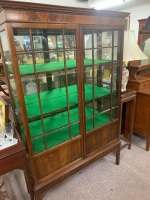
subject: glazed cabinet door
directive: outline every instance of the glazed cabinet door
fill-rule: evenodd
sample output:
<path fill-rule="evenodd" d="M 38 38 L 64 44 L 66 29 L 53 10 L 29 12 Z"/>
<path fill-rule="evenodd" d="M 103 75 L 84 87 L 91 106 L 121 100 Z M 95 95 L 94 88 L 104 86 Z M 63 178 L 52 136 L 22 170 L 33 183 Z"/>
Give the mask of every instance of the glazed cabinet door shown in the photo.
<path fill-rule="evenodd" d="M 70 25 L 58 26 L 53 25 L 48 28 L 13 28 L 12 30 L 16 56 L 13 59 L 13 65 L 10 61 L 9 52 L 5 51 L 5 46 L 3 45 L 5 60 L 7 66 L 10 79 L 12 95 L 13 97 L 16 111 L 20 117 L 19 122 L 20 132 L 35 163 L 38 172 L 37 179 L 40 179 L 56 171 L 60 170 L 64 167 L 82 157 L 81 137 L 80 128 L 79 100 L 78 71 L 79 66 L 77 58 L 80 55 L 78 46 L 79 42 L 77 37 L 78 33 L 78 27 Z M 21 80 L 21 85 L 16 85 L 16 78 Z M 14 77 L 14 72 L 19 73 L 19 77 Z M 7 35 L 1 34 L 1 38 Z M 18 92 L 19 94 L 21 98 L 18 98 Z"/>
<path fill-rule="evenodd" d="M 84 26 L 82 31 L 84 37 L 83 41 L 84 53 L 83 58 L 84 56 L 84 95 L 85 103 L 84 107 L 85 113 L 85 120 L 86 130 L 85 139 L 86 153 L 88 154 L 98 149 L 107 145 L 111 142 L 118 138 L 118 126 L 119 88 L 120 66 L 121 40 L 121 30 L 107 29 L 98 28 L 93 26 Z"/>

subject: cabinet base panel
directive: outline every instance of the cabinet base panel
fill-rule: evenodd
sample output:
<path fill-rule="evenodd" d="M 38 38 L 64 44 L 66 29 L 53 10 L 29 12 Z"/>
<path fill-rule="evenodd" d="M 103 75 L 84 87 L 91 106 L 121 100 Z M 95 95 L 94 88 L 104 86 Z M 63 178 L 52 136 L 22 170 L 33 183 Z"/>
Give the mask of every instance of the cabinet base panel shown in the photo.
<path fill-rule="evenodd" d="M 78 163 L 58 174 L 51 178 L 47 180 L 43 181 L 36 185 L 33 185 L 33 189 L 35 197 L 36 200 L 41 200 L 45 192 L 49 190 L 52 187 L 56 185 L 70 176 L 79 171 L 90 164 L 103 157 L 109 153 L 113 151 L 115 151 L 117 152 L 116 156 L 116 164 L 119 163 L 118 161 L 120 157 L 119 153 L 118 152 L 120 152 L 120 142 L 121 141 L 117 140 L 106 146 L 104 148 L 99 151 L 98 150 L 93 153 L 92 153 L 86 158 L 82 160 Z"/>

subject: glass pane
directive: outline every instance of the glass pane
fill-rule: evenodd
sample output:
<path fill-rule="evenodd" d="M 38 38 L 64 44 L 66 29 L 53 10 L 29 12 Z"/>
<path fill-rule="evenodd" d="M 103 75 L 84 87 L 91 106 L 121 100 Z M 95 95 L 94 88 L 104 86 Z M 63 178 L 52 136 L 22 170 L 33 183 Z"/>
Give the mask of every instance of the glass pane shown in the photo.
<path fill-rule="evenodd" d="M 112 60 L 112 48 L 102 48 L 100 53 L 102 54 L 98 56 L 101 57 L 99 58 L 110 61 Z"/>
<path fill-rule="evenodd" d="M 30 54 L 19 54 L 17 55 L 18 61 L 18 62 L 20 73 L 21 75 L 32 74 L 35 72 L 33 62 L 32 55 Z"/>
<path fill-rule="evenodd" d="M 110 110 L 111 108 L 111 97 L 112 96 L 108 95 L 107 96 L 97 99 L 95 105 L 96 105 L 95 109 L 97 109 L 97 112 L 102 112 L 106 110 Z"/>
<path fill-rule="evenodd" d="M 111 119 L 112 121 L 118 118 L 118 108 L 114 108 L 113 110 L 112 108 L 112 114 Z"/>
<path fill-rule="evenodd" d="M 92 117 L 90 118 L 86 118 L 86 132 L 87 132 L 94 129 L 95 125 L 94 127 L 94 118 Z"/>
<path fill-rule="evenodd" d="M 94 48 L 105 47 L 111 47 L 112 45 L 112 31 L 107 31 L 95 30 L 94 33 Z"/>
<path fill-rule="evenodd" d="M 8 65 L 6 66 L 11 68 L 11 73 L 12 71 L 11 60 L 10 56 L 9 45 L 6 31 L 2 31 L 1 33 L 0 31 L 0 38 L 3 51 L 5 64 Z"/>
<path fill-rule="evenodd" d="M 20 29 L 14 30 L 14 39 L 16 43 L 16 49 L 23 90 L 27 115 L 29 122 L 30 135 L 32 139 L 33 150 L 35 155 L 47 149 L 57 145 L 78 136 L 80 132 L 79 125 L 78 93 L 77 79 L 76 48 L 76 34 L 75 30 L 63 29 L 37 29 L 25 30 L 27 29 L 19 30 Z M 16 100 L 16 105 L 19 105 L 17 99 Z M 22 135 L 24 135 L 24 131 L 22 131 Z"/>
<path fill-rule="evenodd" d="M 33 41 L 34 51 L 38 51 L 43 50 L 43 46 L 44 40 L 42 36 L 43 35 L 38 34 L 40 35 L 34 36 L 34 33 L 33 35 Z"/>
<path fill-rule="evenodd" d="M 119 71 L 117 66 L 121 65 L 119 64 L 120 53 L 120 46 L 114 46 L 114 43 L 119 45 L 119 31 L 114 32 L 110 30 L 86 30 L 84 32 L 89 39 L 90 43 L 90 47 L 86 48 L 85 37 L 84 38 L 84 45 L 85 49 L 84 50 L 85 54 L 84 65 L 84 92 L 86 104 L 85 105 L 86 128 L 86 132 L 92 130 L 92 129 L 103 125 L 114 119 L 112 116 L 112 111 L 113 107 L 118 107 L 117 96 L 117 92 L 119 88 Z M 113 91 L 113 94 L 110 93 Z"/>
<path fill-rule="evenodd" d="M 79 125 L 81 124 L 77 123 L 75 125 L 74 123 L 71 127 L 72 138 L 79 136 L 80 132 L 80 126 Z"/>
<path fill-rule="evenodd" d="M 113 92 L 118 91 L 119 87 L 119 81 L 118 83 L 120 75 L 120 73 L 119 75 L 120 71 L 120 68 L 118 66 L 120 65 L 116 66 L 118 65 L 114 65 L 113 69 L 112 78 L 112 90 L 115 91 Z"/>
<path fill-rule="evenodd" d="M 143 42 L 141 46 L 141 48 L 142 52 L 146 55 L 148 59 L 145 59 L 140 61 L 141 63 L 141 65 L 146 65 L 150 63 L 150 49 L 149 51 L 150 43 L 150 38 L 149 38 Z"/>
<path fill-rule="evenodd" d="M 92 50 L 85 50 L 85 56 L 84 54 L 85 58 L 85 62 L 87 62 L 89 60 L 86 61 L 86 59 L 92 59 Z M 92 64 L 92 61 L 91 63 L 87 63 L 87 64 Z M 85 63 L 85 64 L 86 64 L 86 63 Z"/>
<path fill-rule="evenodd" d="M 36 117 L 40 115 L 40 108 L 38 96 L 37 91 L 38 93 L 38 88 L 39 86 L 37 85 L 36 78 L 33 76 L 30 76 L 26 77 L 21 77 L 22 85 L 24 93 L 24 97 L 26 108 L 28 118 Z"/>
<path fill-rule="evenodd" d="M 46 88 L 48 89 L 43 91 L 45 92 L 41 92 L 40 95 L 40 99 L 42 107 L 42 110 L 43 114 L 46 113 L 51 112 L 62 109 L 62 108 L 66 108 L 67 106 L 66 90 L 65 85 L 66 84 L 65 79 L 66 78 L 65 75 L 61 75 L 58 73 L 53 74 L 49 73 L 49 74 L 47 73 L 45 77 L 44 84 L 45 90 Z M 52 106 L 47 106 L 47 105 L 51 105 Z"/>
<path fill-rule="evenodd" d="M 65 48 L 72 50 L 74 50 L 76 46 L 76 42 L 75 31 L 73 30 L 65 30 L 64 32 L 65 36 L 64 34 L 64 40 Z"/>
<path fill-rule="evenodd" d="M 16 86 L 15 81 L 13 74 L 10 74 L 9 78 L 10 82 L 11 91 L 14 96 L 18 95 L 17 94 Z"/>
<path fill-rule="evenodd" d="M 114 92 L 112 95 L 112 107 L 117 107 L 118 105 L 118 93 Z"/>
<path fill-rule="evenodd" d="M 44 139 L 43 137 L 39 137 L 39 138 L 32 140 L 32 145 L 34 154 L 37 154 L 44 151 L 45 150 Z"/>
<path fill-rule="evenodd" d="M 92 48 L 92 31 L 88 30 L 86 31 L 84 31 L 84 47 L 85 49 Z"/>
<path fill-rule="evenodd" d="M 102 86 L 105 88 L 111 88 L 112 80 L 112 70 L 110 65 L 105 65 L 107 66 L 102 66 L 101 70 L 102 76 Z"/>
<path fill-rule="evenodd" d="M 37 93 L 37 89 L 36 80 L 34 76 L 27 76 L 29 77 L 24 77 L 20 80 L 22 80 L 22 84 L 24 92 L 25 95 L 29 95 Z"/>
<path fill-rule="evenodd" d="M 120 40 L 121 36 L 119 31 L 114 31 L 114 46 L 120 46 Z"/>
<path fill-rule="evenodd" d="M 46 140 L 47 148 L 50 148 L 57 145 L 62 143 L 70 139 L 69 134 L 69 130 L 66 126 L 66 128 L 61 129 L 50 134 L 47 134 L 46 136 Z"/>
<path fill-rule="evenodd" d="M 95 117 L 95 127 L 98 127 L 103 125 L 109 122 L 110 122 L 110 111 L 108 111 L 108 112 L 100 114 L 96 116 Z"/>
<path fill-rule="evenodd" d="M 92 117 L 88 117 L 86 120 L 86 131 L 89 131 L 95 128 L 103 125 L 109 122 L 110 122 L 110 111 L 107 111 L 107 112 L 99 114 L 97 113 L 99 112 L 95 112 L 95 115 Z"/>
<path fill-rule="evenodd" d="M 69 116 L 69 120 L 71 124 L 72 123 L 79 121 L 79 117 L 78 108 L 76 107 L 77 108 L 70 109 L 69 114 L 68 112 Z"/>
<path fill-rule="evenodd" d="M 68 123 L 68 113 L 66 110 L 65 112 L 61 112 L 56 114 L 50 115 L 52 116 L 46 117 L 44 119 L 44 131 L 45 133 L 49 133 L 50 132 L 58 129 L 67 125 Z"/>
<path fill-rule="evenodd" d="M 77 70 L 75 69 L 71 69 L 73 70 L 67 70 L 67 74 L 68 86 L 75 85 L 77 84 Z"/>
<path fill-rule="evenodd" d="M 76 59 L 76 52 L 71 50 L 72 51 L 67 51 L 65 52 L 66 56 L 66 60 L 72 60 Z"/>
<path fill-rule="evenodd" d="M 116 61 L 118 60 L 119 62 L 120 58 L 120 47 L 114 47 L 114 49 L 113 60 Z"/>
<path fill-rule="evenodd" d="M 55 71 L 63 69 L 66 67 L 67 68 L 71 68 L 76 67 L 76 61 L 74 60 L 70 60 L 70 59 L 66 61 L 66 64 L 64 61 L 64 53 L 62 52 L 54 52 L 52 53 L 43 53 L 35 54 L 36 60 L 36 71 L 38 72 L 42 72 Z M 60 53 L 61 53 L 61 57 L 60 58 Z M 74 56 L 73 58 L 75 59 Z"/>
<path fill-rule="evenodd" d="M 42 135 L 42 121 L 40 120 L 35 120 L 31 122 L 29 122 L 29 126 L 31 138 L 34 138 L 38 136 Z"/>
<path fill-rule="evenodd" d="M 55 51 L 54 52 L 50 52 L 49 55 L 51 63 L 53 61 L 59 61 L 60 57 L 59 59 L 59 52 Z M 62 55 L 63 55 L 63 54 L 62 53 Z"/>
<path fill-rule="evenodd" d="M 23 52 L 30 51 L 31 51 L 31 44 L 30 40 L 29 29 L 15 29 L 13 30 L 14 36 L 14 41 L 16 49 L 16 52 L 20 52 L 25 51 Z"/>

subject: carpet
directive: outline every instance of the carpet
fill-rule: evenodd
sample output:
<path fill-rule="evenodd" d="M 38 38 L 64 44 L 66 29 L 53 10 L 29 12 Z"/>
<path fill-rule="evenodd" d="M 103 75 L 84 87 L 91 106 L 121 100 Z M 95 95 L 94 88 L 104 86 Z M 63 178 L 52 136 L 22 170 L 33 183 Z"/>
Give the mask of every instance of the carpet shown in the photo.
<path fill-rule="evenodd" d="M 6 188 L 4 184 L 3 178 L 1 176 L 0 181 L 0 200 L 6 200 L 10 199 L 8 198 L 8 194 L 6 190 Z"/>
<path fill-rule="evenodd" d="M 115 153 L 113 152 L 109 154 L 103 158 L 95 162 L 57 185 L 46 192 L 42 200 L 77 200 L 150 200 L 150 190 L 149 188 L 150 184 L 150 180 L 149 176 L 150 172 L 150 153 L 145 150 L 146 143 L 145 138 L 141 138 L 134 135 L 131 150 L 128 150 L 126 146 L 121 152 L 121 156 L 120 165 L 117 166 L 115 163 Z M 12 187 L 14 194 L 16 200 L 30 200 L 27 190 L 23 174 L 21 170 L 15 170 L 12 172 L 8 173 L 9 179 L 13 187 Z"/>

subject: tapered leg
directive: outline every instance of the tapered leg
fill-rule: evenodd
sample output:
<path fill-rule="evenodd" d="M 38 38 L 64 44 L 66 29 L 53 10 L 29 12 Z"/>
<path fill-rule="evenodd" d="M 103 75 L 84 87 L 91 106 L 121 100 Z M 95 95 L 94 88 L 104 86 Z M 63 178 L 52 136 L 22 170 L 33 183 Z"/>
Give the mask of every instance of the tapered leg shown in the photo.
<path fill-rule="evenodd" d="M 119 165 L 120 163 L 120 149 L 121 151 L 120 147 L 120 143 L 119 146 L 116 152 L 116 165 Z"/>

